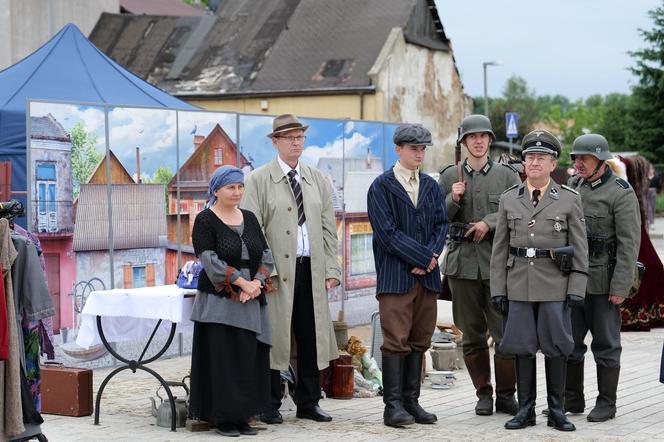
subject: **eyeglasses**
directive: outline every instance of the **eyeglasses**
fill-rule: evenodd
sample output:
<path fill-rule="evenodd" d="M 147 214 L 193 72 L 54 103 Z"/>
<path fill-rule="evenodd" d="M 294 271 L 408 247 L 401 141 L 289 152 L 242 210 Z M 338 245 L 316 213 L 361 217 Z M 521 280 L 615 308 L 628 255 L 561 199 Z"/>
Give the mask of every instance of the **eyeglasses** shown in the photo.
<path fill-rule="evenodd" d="M 306 136 L 281 136 L 277 138 L 279 138 L 283 139 L 287 141 L 292 144 L 295 142 L 303 142 L 306 140 Z"/>

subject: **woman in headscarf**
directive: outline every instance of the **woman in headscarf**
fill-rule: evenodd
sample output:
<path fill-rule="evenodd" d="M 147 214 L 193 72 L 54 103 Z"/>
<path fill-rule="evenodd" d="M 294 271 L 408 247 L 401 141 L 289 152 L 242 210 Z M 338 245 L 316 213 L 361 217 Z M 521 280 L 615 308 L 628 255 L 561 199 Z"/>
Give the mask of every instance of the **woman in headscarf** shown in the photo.
<path fill-rule="evenodd" d="M 206 421 L 215 426 L 218 433 L 226 436 L 255 435 L 258 431 L 249 425 L 250 418 L 259 412 L 269 402 L 269 354 L 271 339 L 265 293 L 272 290 L 270 275 L 273 267 L 273 259 L 258 221 L 252 212 L 238 208 L 244 189 L 244 175 L 241 169 L 231 166 L 221 166 L 211 177 L 208 193 L 208 207 L 198 214 L 194 223 L 192 235 L 194 251 L 204 267 L 199 275 L 198 290 L 191 317 L 194 322 L 191 375 L 190 417 Z"/>

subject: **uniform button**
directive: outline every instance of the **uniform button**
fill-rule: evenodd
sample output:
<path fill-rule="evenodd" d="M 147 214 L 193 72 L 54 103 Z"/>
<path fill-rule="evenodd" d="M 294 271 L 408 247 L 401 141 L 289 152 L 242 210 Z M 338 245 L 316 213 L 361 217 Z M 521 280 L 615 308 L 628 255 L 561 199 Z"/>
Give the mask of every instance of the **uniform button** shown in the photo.
<path fill-rule="evenodd" d="M 285 258 L 289 258 L 289 254 L 285 254 Z"/>
<path fill-rule="evenodd" d="M 287 278 L 285 277 L 283 278 L 282 279 L 283 282 L 287 282 Z"/>
<path fill-rule="evenodd" d="M 555 219 L 558 220 L 559 218 L 559 216 L 556 216 Z"/>
<path fill-rule="evenodd" d="M 287 230 L 286 233 L 288 235 L 290 235 L 290 230 Z"/>
<path fill-rule="evenodd" d="M 535 236 L 534 233 L 531 233 L 530 236 L 533 237 Z"/>
<path fill-rule="evenodd" d="M 289 212 L 292 211 L 292 207 L 288 207 L 287 209 Z"/>
<path fill-rule="evenodd" d="M 528 263 L 532 266 L 535 264 L 533 263 L 535 262 L 531 261 Z"/>

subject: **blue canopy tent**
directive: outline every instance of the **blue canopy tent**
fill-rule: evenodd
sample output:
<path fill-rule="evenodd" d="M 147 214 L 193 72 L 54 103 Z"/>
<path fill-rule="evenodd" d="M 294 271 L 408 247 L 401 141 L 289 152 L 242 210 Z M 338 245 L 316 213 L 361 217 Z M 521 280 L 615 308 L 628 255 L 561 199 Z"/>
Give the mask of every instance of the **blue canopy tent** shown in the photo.
<path fill-rule="evenodd" d="M 16 64 L 0 72 L 0 161 L 12 161 L 11 196 L 26 203 L 26 108 L 28 99 L 61 101 L 118 105 L 159 107 L 184 110 L 198 108 L 176 98 L 144 81 L 109 58 L 91 43 L 74 24 L 68 24 L 49 41 L 33 53 Z"/>

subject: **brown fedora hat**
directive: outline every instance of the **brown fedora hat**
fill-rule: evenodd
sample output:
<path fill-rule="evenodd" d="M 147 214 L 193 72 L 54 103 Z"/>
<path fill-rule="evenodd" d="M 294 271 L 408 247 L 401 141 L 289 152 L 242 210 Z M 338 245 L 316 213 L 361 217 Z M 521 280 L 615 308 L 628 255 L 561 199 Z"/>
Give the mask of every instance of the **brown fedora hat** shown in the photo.
<path fill-rule="evenodd" d="M 274 118 L 273 123 L 273 130 L 267 137 L 271 138 L 280 133 L 281 133 L 297 129 L 301 129 L 305 131 L 310 127 L 307 125 L 303 125 L 294 114 L 283 114 Z"/>

